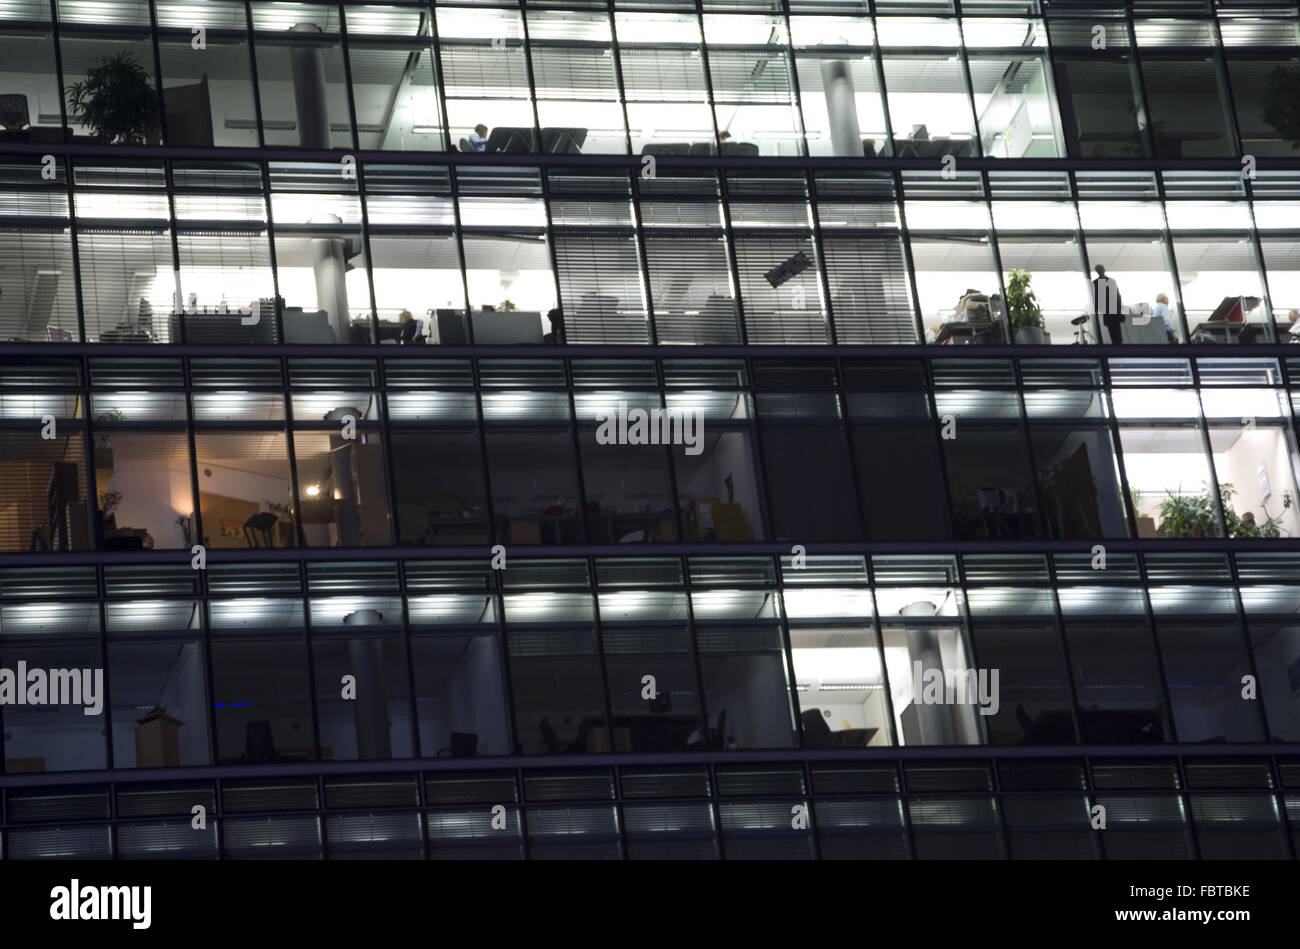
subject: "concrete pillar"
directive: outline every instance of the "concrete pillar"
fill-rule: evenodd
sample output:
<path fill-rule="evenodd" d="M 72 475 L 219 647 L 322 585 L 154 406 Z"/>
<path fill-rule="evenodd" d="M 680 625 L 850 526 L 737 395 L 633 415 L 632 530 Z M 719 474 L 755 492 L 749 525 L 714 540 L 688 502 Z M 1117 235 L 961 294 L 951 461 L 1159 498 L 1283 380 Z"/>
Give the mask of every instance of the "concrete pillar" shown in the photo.
<path fill-rule="evenodd" d="M 328 115 L 323 51 L 319 45 L 291 46 L 290 55 L 300 146 L 307 148 L 328 149 L 330 145 L 330 128 Z M 317 25 L 310 23 L 299 23 L 292 26 L 291 31 L 306 34 L 322 32 Z"/>
<path fill-rule="evenodd" d="M 332 237 L 314 237 L 311 241 L 313 271 L 315 280 L 318 308 L 326 312 L 337 342 L 346 343 L 350 341 L 351 327 L 345 279 L 347 268 L 347 239 Z M 342 221 L 337 215 L 327 213 L 311 218 L 310 224 L 338 224 Z"/>
<path fill-rule="evenodd" d="M 914 695 L 913 701 L 917 714 L 923 745 L 954 745 L 952 719 L 949 707 L 945 704 L 932 705 L 923 703 L 920 695 Z M 920 662 L 922 675 L 932 669 L 937 670 L 942 678 L 943 669 L 938 632 L 930 628 L 909 628 L 907 632 L 909 659 L 909 674 L 913 673 L 912 664 Z"/>
<path fill-rule="evenodd" d="M 345 439 L 339 434 L 331 433 L 329 439 L 331 451 L 330 455 L 333 481 L 341 498 L 337 499 L 339 540 L 341 546 L 352 547 L 360 546 L 360 518 L 354 470 L 355 439 Z M 344 416 L 349 415 L 360 424 L 362 413 L 357 409 L 349 407 L 335 408 L 325 416 L 325 420 L 338 422 L 341 431 Z"/>
<path fill-rule="evenodd" d="M 864 157 L 850 62 L 842 60 L 822 59 L 820 68 L 830 127 L 834 156 Z"/>
<path fill-rule="evenodd" d="M 356 677 L 356 696 L 354 710 L 358 758 L 363 759 L 392 759 L 392 750 L 382 641 L 378 637 L 349 639 L 348 644 L 350 673 Z M 375 610 L 364 609 L 345 615 L 344 624 L 350 626 L 375 626 L 383 623 L 383 614 Z"/>

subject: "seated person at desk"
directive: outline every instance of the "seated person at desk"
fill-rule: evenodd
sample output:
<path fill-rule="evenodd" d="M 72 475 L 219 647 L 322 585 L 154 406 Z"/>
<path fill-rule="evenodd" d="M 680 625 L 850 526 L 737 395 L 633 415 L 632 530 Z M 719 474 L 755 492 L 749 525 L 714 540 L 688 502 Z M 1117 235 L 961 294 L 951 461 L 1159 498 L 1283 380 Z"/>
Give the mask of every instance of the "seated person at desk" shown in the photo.
<path fill-rule="evenodd" d="M 874 139 L 863 139 L 862 142 L 864 157 L 871 158 L 877 157 L 877 153 Z"/>
<path fill-rule="evenodd" d="M 726 130 L 720 132 L 718 136 L 718 140 L 720 144 L 728 142 L 731 138 L 731 134 Z"/>
<path fill-rule="evenodd" d="M 1157 295 L 1154 310 L 1154 315 L 1162 320 L 1170 342 L 1177 342 L 1177 335 L 1167 294 L 1161 293 Z"/>
<path fill-rule="evenodd" d="M 424 341 L 420 333 L 421 325 L 420 321 L 415 320 L 409 310 L 403 310 L 399 315 L 399 321 L 401 325 L 401 331 L 398 342 L 402 345 L 420 343 Z"/>
<path fill-rule="evenodd" d="M 1288 312 L 1288 321 L 1290 325 L 1289 334 L 1292 338 L 1290 342 L 1300 341 L 1300 311 L 1293 309 Z"/>
<path fill-rule="evenodd" d="M 468 136 L 466 140 L 474 152 L 481 153 L 485 152 L 489 130 L 487 126 L 483 124 L 478 124 Z"/>
<path fill-rule="evenodd" d="M 559 345 L 565 344 L 563 314 L 561 308 L 553 308 L 546 314 L 550 325 L 551 331 L 543 336 L 543 341 L 548 344 Z"/>

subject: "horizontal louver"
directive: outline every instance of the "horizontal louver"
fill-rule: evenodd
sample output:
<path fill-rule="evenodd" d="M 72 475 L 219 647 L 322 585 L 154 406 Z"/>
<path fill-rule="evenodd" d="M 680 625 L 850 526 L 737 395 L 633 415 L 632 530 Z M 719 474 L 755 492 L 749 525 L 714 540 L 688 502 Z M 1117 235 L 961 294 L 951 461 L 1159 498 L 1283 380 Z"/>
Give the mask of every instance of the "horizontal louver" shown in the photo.
<path fill-rule="evenodd" d="M 677 345 L 726 345 L 740 342 L 739 313 L 733 294 L 726 244 L 720 231 L 662 231 L 655 229 L 646 234 L 646 251 L 657 336 L 659 343 Z"/>
<path fill-rule="evenodd" d="M 0 522 L 0 551 L 87 551 L 91 546 L 90 518 L 93 501 L 88 492 L 84 438 L 81 434 L 60 432 L 55 439 L 43 439 L 36 424 L 30 432 L 0 431 L 0 508 L 6 515 Z"/>
<path fill-rule="evenodd" d="M 649 343 L 650 337 L 636 241 L 630 229 L 557 229 L 555 239 L 556 262 L 564 313 L 565 338 L 568 343 L 619 344 Z"/>
<path fill-rule="evenodd" d="M 782 234 L 738 235 L 735 246 L 748 343 L 762 345 L 815 344 L 829 344 L 829 328 L 822 307 L 822 299 L 817 276 L 817 255 L 807 233 L 791 232 Z M 773 288 L 765 275 L 799 253 L 804 254 L 813 265 Z"/>
<path fill-rule="evenodd" d="M 518 40 L 508 40 L 497 49 L 485 42 L 481 45 L 443 43 L 440 51 L 447 98 L 491 99 L 496 98 L 529 99 L 527 68 L 523 50 Z"/>
<path fill-rule="evenodd" d="M 531 49 L 534 82 L 537 99 L 583 100 L 617 100 L 617 88 L 611 52 L 607 47 L 584 46 L 562 47 L 534 45 Z"/>
<path fill-rule="evenodd" d="M 716 101 L 720 103 L 742 103 L 746 105 L 788 103 L 791 97 L 791 85 L 788 59 L 784 49 L 720 49 L 712 46 L 709 50 L 709 68 Z"/>
<path fill-rule="evenodd" d="M 626 96 L 629 102 L 648 101 L 699 103 L 707 99 L 702 59 L 698 49 L 668 48 L 644 48 L 620 46 L 620 62 Z"/>
<path fill-rule="evenodd" d="M 840 343 L 908 344 L 917 342 L 914 311 L 901 238 L 897 234 L 851 238 L 837 236 L 824 242 L 827 275 L 837 338 Z"/>

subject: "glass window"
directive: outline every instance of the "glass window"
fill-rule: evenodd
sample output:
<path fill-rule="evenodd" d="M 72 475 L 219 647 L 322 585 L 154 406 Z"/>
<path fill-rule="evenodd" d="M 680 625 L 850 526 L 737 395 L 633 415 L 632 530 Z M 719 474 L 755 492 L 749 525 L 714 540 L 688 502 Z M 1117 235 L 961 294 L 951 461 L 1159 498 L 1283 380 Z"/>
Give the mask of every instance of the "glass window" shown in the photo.
<path fill-rule="evenodd" d="M 611 751 L 607 721 L 605 689 L 597 646 L 591 593 L 532 592 L 507 594 L 504 601 L 517 741 L 520 753 L 567 754 Z"/>
<path fill-rule="evenodd" d="M 792 17 L 791 21 L 808 153 L 812 155 L 842 155 L 881 157 L 891 154 L 874 55 L 871 21 L 867 18 L 829 17 Z"/>
<path fill-rule="evenodd" d="M 161 66 L 165 132 L 168 145 L 257 147 L 259 141 L 245 18 L 239 9 L 221 14 L 223 5 L 171 4 L 176 21 L 158 30 L 158 50 Z M 204 24 L 203 49 L 195 49 L 192 24 Z M 160 9 L 159 26 L 170 17 Z"/>
<path fill-rule="evenodd" d="M 469 142 L 469 135 L 483 137 L 482 151 L 529 152 L 538 150 L 533 133 L 536 123 L 531 96 L 522 17 L 518 11 L 474 9 L 439 8 L 436 13 L 450 135 L 461 151 L 480 150 Z"/>
<path fill-rule="evenodd" d="M 0 492 L 7 514 L 0 523 L 0 549 L 7 551 L 83 551 L 92 549 L 94 535 L 91 527 L 94 505 L 89 493 L 84 433 L 63 428 L 66 423 L 56 419 L 59 438 L 42 439 L 39 427 L 33 423 L 29 431 L 0 431 L 0 469 L 6 474 L 0 484 Z"/>
<path fill-rule="evenodd" d="M 1236 417 L 1231 425 L 1210 424 L 1209 434 L 1216 477 L 1218 479 L 1229 536 L 1274 538 L 1300 536 L 1300 508 L 1296 508 L 1295 460 L 1298 456 L 1292 431 L 1284 424 L 1247 416 L 1245 425 Z"/>
<path fill-rule="evenodd" d="M 1280 133 L 1276 125 L 1285 126 L 1283 104 L 1285 100 L 1280 91 L 1297 65 L 1295 58 L 1262 57 L 1236 52 L 1228 58 L 1227 67 L 1240 135 L 1241 151 L 1244 155 L 1290 157 L 1295 152 L 1295 144 Z M 1294 44 L 1294 26 L 1290 42 Z"/>
<path fill-rule="evenodd" d="M 11 141 L 60 142 L 65 140 L 64 110 L 55 57 L 55 45 L 48 3 L 15 3 L 0 10 L 0 23 L 4 23 L 4 31 L 0 38 L 0 53 L 6 66 L 5 86 L 7 95 L 19 97 L 6 108 L 22 110 L 13 119 L 6 117 L 6 134 Z M 75 81 L 83 78 L 80 73 L 72 74 L 75 64 L 64 64 Z"/>
<path fill-rule="evenodd" d="M 803 153 L 802 132 L 793 99 L 790 53 L 784 18 L 706 14 L 703 19 L 720 152 L 724 155 L 798 155 Z"/>
<path fill-rule="evenodd" d="M 1040 342 L 1035 330 L 1032 309 L 1035 305 L 1041 313 L 1041 330 L 1047 337 L 1040 341 L 1059 344 L 1077 344 L 1089 321 L 1077 325 L 1073 320 L 1091 313 L 1091 287 L 1084 276 L 1086 272 L 1072 214 L 1056 216 L 1052 211 L 1068 209 L 1066 205 L 1047 205 L 1036 202 L 995 202 L 994 221 L 998 229 L 998 246 L 1012 311 L 1010 318 L 1014 323 L 1013 340 L 1024 343 Z M 1018 315 L 1017 294 L 1012 281 L 1026 281 L 1025 289 L 1034 295 L 1034 301 L 1025 307 L 1025 315 Z M 1036 218 L 1039 227 L 1027 232 L 1006 227 L 1008 217 L 1019 218 L 1023 215 Z M 1070 230 L 1058 229 L 1063 224 Z"/>
<path fill-rule="evenodd" d="M 578 498 L 578 480 L 573 434 L 568 422 L 569 412 L 566 400 L 561 394 L 557 420 L 548 424 L 489 424 L 486 439 L 493 512 L 497 520 L 496 539 L 505 544 L 562 544 L 583 542 L 583 517 Z M 527 399 L 550 395 L 541 393 L 510 393 L 520 401 L 520 412 L 526 412 Z"/>
<path fill-rule="evenodd" d="M 414 151 L 443 151 L 446 147 L 427 15 L 415 8 L 404 10 L 388 7 L 369 8 L 349 6 L 345 10 L 348 22 L 348 53 L 359 148 Z"/>
<path fill-rule="evenodd" d="M 638 245 L 629 201 L 625 200 L 592 202 L 569 200 L 552 200 L 553 231 L 557 271 L 563 307 L 563 336 L 565 343 L 639 344 L 651 342 Z M 553 185 L 575 185 L 578 181 L 557 182 Z"/>
<path fill-rule="evenodd" d="M 147 27 L 73 25 L 61 24 L 60 35 L 65 103 L 73 141 L 142 144 L 159 144 L 161 140 L 161 108 L 157 89 L 153 47 Z M 118 81 L 140 92 L 140 110 L 127 119 L 112 108 L 109 91 Z M 49 112 L 52 118 L 58 111 L 56 103 L 50 102 Z"/>
<path fill-rule="evenodd" d="M 663 440 L 665 427 L 671 439 L 673 419 L 664 413 L 657 393 L 620 392 L 575 393 L 579 425 L 579 441 L 589 529 L 594 543 L 670 543 L 678 539 L 669 454 L 686 450 Z"/>
<path fill-rule="evenodd" d="M 386 464 L 378 426 L 362 424 L 360 410 L 348 407 L 334 412 L 346 412 L 356 419 L 355 437 L 350 439 L 339 434 L 341 428 L 328 431 L 295 431 L 293 445 L 298 473 L 302 536 L 307 546 L 386 546 L 392 543 L 387 498 Z"/>
<path fill-rule="evenodd" d="M 927 343 L 958 344 L 976 342 L 1002 343 L 1006 340 L 1000 283 L 989 236 L 989 221 L 987 205 L 940 202 L 907 202 L 906 213 L 911 233 L 911 246 L 918 294 Z M 946 214 L 953 223 L 948 235 L 925 233 L 929 228 L 942 229 L 941 219 Z M 961 237 L 950 234 L 955 229 L 969 231 Z"/>
<path fill-rule="evenodd" d="M 400 600 L 391 598 L 339 597 L 312 601 L 312 653 L 321 757 L 326 760 L 386 760 L 413 756 L 414 736 L 411 721 L 410 674 L 401 626 Z M 345 694 L 350 676 L 353 690 L 350 696 Z"/>
<path fill-rule="evenodd" d="M 1204 622 L 1189 616 L 1157 616 L 1156 627 L 1178 741 L 1184 742 L 1205 742 L 1209 741 L 1250 742 L 1264 739 L 1258 703 L 1241 701 L 1243 675 L 1253 674 L 1247 657 L 1243 632 L 1235 621 Z"/>
<path fill-rule="evenodd" d="M 906 55 L 899 51 L 885 50 L 884 67 L 889 111 L 894 133 L 894 155 L 907 158 L 967 157 L 976 155 L 978 150 L 964 68 L 957 56 Z"/>
<path fill-rule="evenodd" d="M 56 179 L 48 182 L 41 175 L 42 164 L 38 155 L 22 159 L 11 159 L 0 165 L 0 213 L 12 220 L 22 218 L 21 223 L 0 233 L 0 256 L 6 261 L 6 282 L 10 298 L 0 305 L 0 337 L 13 341 L 46 342 L 80 341 L 66 183 L 66 164 L 56 168 Z"/>
<path fill-rule="evenodd" d="M 672 448 L 684 542 L 739 542 L 764 539 L 763 512 L 754 462 L 752 436 L 745 420 L 752 414 L 747 396 L 738 392 L 717 391 L 713 392 L 672 392 L 667 395 L 666 406 L 670 412 L 681 413 L 684 423 L 691 419 L 692 438 L 686 443 L 687 424 L 683 425 L 683 444 Z"/>
<path fill-rule="evenodd" d="M 1032 539 L 1040 536 L 1037 500 L 1028 452 L 1019 426 L 998 425 L 956 415 L 955 438 L 941 440 L 949 482 L 950 499 L 958 539 Z"/>
<path fill-rule="evenodd" d="M 1212 236 L 1177 229 L 1171 204 L 1171 224 L 1174 228 L 1173 245 L 1191 339 L 1196 342 L 1271 342 L 1272 321 L 1253 241 L 1248 233 L 1219 233 Z M 1200 210 L 1208 216 L 1222 209 L 1206 205 Z M 1210 218 L 1201 217 L 1201 227 Z"/>
<path fill-rule="evenodd" d="M 1059 628 L 1050 615 L 1053 608 L 1050 590 L 970 590 L 972 617 L 971 633 L 980 668 L 999 670 L 998 705 L 985 719 L 990 744 L 1072 744 L 1076 741 L 1072 710 L 1072 701 Z M 1019 615 L 999 615 L 999 598 L 1008 606 L 1024 609 Z M 1024 614 L 1041 614 L 1031 618 Z"/>
<path fill-rule="evenodd" d="M 1118 472 L 1117 457 L 1110 431 L 1107 427 L 1033 423 L 1029 428 L 1039 488 L 1043 499 L 1049 538 L 1085 540 L 1107 537 L 1126 537 L 1129 533 Z"/>
<path fill-rule="evenodd" d="M 372 340 L 370 291 L 365 250 L 360 222 L 360 203 L 356 195 L 287 193 L 273 195 L 274 242 L 284 341 L 288 343 L 366 343 Z"/>
<path fill-rule="evenodd" d="M 983 153 L 991 157 L 1011 158 L 1062 157 L 1064 152 L 1057 127 L 1054 98 L 1048 90 L 1043 57 L 1039 55 L 1006 56 L 987 54 L 970 55 L 969 65 L 973 87 L 975 108 Z"/>
<path fill-rule="evenodd" d="M 947 745 L 980 744 L 984 742 L 978 707 L 980 671 L 969 661 L 963 625 L 950 589 L 878 587 L 876 593 L 896 731 L 900 745 Z M 957 702 L 957 684 L 967 689 L 970 672 L 975 673 L 976 689 L 965 693 L 966 701 Z M 992 679 L 985 674 L 983 694 L 991 697 Z"/>
<path fill-rule="evenodd" d="M 22 640 L 8 636 L 0 649 L 0 666 L 13 671 L 21 661 L 28 670 L 28 682 L 19 685 L 31 699 L 43 680 L 32 677 L 37 670 L 45 671 L 46 704 L 6 705 L 4 720 L 5 739 L 4 746 L 5 770 L 9 773 L 105 770 L 109 766 L 107 754 L 106 697 L 98 622 L 88 618 L 83 629 L 74 633 L 70 628 L 53 638 L 47 632 L 38 640 Z M 53 703 L 56 681 L 65 698 L 79 698 L 78 702 Z M 76 677 L 55 677 L 55 670 L 70 670 Z M 98 705 L 99 712 L 86 713 Z"/>
<path fill-rule="evenodd" d="M 1212 493 L 1209 462 L 1205 455 L 1200 431 L 1194 422 L 1175 427 L 1124 425 L 1120 434 L 1124 465 L 1140 537 L 1220 537 L 1222 532 L 1217 505 Z"/>
<path fill-rule="evenodd" d="M 615 24 L 632 151 L 641 154 L 712 154 L 717 151 L 716 136 L 705 77 L 700 25 L 696 16 L 670 13 L 616 11 Z"/>
<path fill-rule="evenodd" d="M 1147 121 L 1141 110 L 1136 61 L 1131 46 L 1127 25 L 1121 20 L 1102 21 L 1049 19 L 1048 27 L 1055 65 L 1055 85 L 1069 156 L 1077 158 L 1140 157 L 1148 154 L 1145 132 Z M 1104 37 L 1105 48 L 1092 48 L 1097 36 Z M 1095 26 L 1102 26 L 1104 34 L 1095 33 Z"/>
<path fill-rule="evenodd" d="M 495 599 L 479 594 L 444 594 L 410 598 L 411 646 L 422 757 L 459 757 L 508 754 L 515 750 L 509 735 L 504 660 Z"/>
<path fill-rule="evenodd" d="M 1132 617 L 1105 622 L 1077 619 L 1067 610 L 1065 633 L 1079 709 L 1079 726 L 1083 744 L 1148 744 L 1172 740 L 1165 718 L 1162 686 L 1149 627 L 1145 621 Z M 1107 613 L 1115 611 L 1105 603 L 1114 598 L 1117 591 L 1105 588 L 1092 588 L 1080 612 Z"/>
<path fill-rule="evenodd" d="M 203 543 L 208 548 L 245 548 L 253 546 L 299 546 L 298 531 L 294 525 L 287 440 L 283 431 L 201 432 L 194 434 Z M 308 495 L 303 494 L 303 523 L 311 516 L 307 509 Z"/>
<path fill-rule="evenodd" d="M 218 764 L 256 764 L 315 759 L 315 732 L 312 717 L 306 646 L 298 600 L 295 626 L 286 626 L 283 611 L 259 608 L 258 602 L 245 599 L 227 612 L 249 614 L 239 626 L 226 627 L 214 617 L 211 645 L 214 711 L 216 716 Z"/>
<path fill-rule="evenodd" d="M 1157 153 L 1160 158 L 1226 157 L 1235 153 L 1231 116 L 1227 102 L 1227 83 L 1212 55 L 1194 56 L 1159 53 L 1145 47 L 1141 53 L 1141 66 Z M 1197 103 L 1195 108 L 1187 108 L 1188 101 Z"/>
<path fill-rule="evenodd" d="M 774 393 L 757 396 L 764 472 L 769 494 L 774 538 L 799 543 L 816 540 L 857 540 L 860 536 L 848 442 L 840 418 L 840 407 L 835 394 Z M 816 490 L 810 491 L 810 477 L 815 478 Z"/>
<path fill-rule="evenodd" d="M 627 154 L 628 140 L 614 69 L 610 20 L 605 12 L 568 11 L 564 12 L 527 12 L 530 60 L 542 138 L 541 150 L 546 153 L 586 153 Z"/>
<path fill-rule="evenodd" d="M 463 241 L 466 276 L 468 281 L 473 338 L 476 343 L 541 343 L 545 334 L 556 332 L 547 314 L 556 307 L 556 289 L 545 231 L 545 215 L 540 201 L 529 199 L 489 199 L 461 198 L 461 217 L 466 230 Z M 489 217 L 500 222 L 495 230 L 473 225 Z M 453 336 L 444 331 L 439 319 L 442 343 L 455 343 Z M 522 225 L 506 230 L 499 229 L 513 218 Z"/>
<path fill-rule="evenodd" d="M 314 149 L 349 148 L 354 146 L 345 75 L 338 8 L 331 5 L 256 2 L 251 5 L 255 32 L 254 41 L 264 144 L 268 146 L 297 146 Z"/>
<path fill-rule="evenodd" d="M 194 511 L 188 438 L 185 432 L 149 432 L 124 430 L 113 424 L 98 426 L 93 442 L 100 542 L 104 550 L 188 549 L 194 540 L 192 526 Z"/>
<path fill-rule="evenodd" d="M 1167 304 L 1178 340 L 1185 338 L 1181 318 L 1182 302 L 1172 274 L 1171 259 L 1160 231 L 1164 223 L 1159 204 L 1106 201 L 1079 201 L 1079 207 L 1088 257 L 1088 280 L 1095 280 L 1095 266 L 1102 265 L 1108 278 L 1114 280 L 1120 296 L 1120 309 L 1126 320 L 1119 324 L 1122 343 L 1169 343 L 1168 329 L 1163 319 L 1154 316 L 1160 303 Z M 1090 341 L 1113 342 L 1108 328 L 1095 315 L 1093 301 L 1094 283 L 1088 283 L 1088 312 L 1094 316 L 1089 323 Z"/>
<path fill-rule="evenodd" d="M 868 538 L 882 540 L 929 540 L 950 537 L 946 506 L 935 501 L 943 495 L 942 464 L 937 441 L 937 430 L 931 419 L 928 400 L 923 392 L 864 392 L 848 394 L 854 462 L 857 470 L 859 503 L 863 514 Z"/>
<path fill-rule="evenodd" d="M 606 674 L 608 679 L 613 717 L 613 746 L 615 751 L 650 752 L 678 752 L 692 750 L 691 737 L 698 737 L 702 726 L 698 681 L 692 637 L 687 623 L 686 596 L 682 591 L 628 589 L 601 593 L 599 600 Z M 653 683 L 645 683 L 646 675 L 653 676 Z"/>
<path fill-rule="evenodd" d="M 1252 618 L 1250 622 L 1250 637 L 1255 659 L 1255 673 L 1259 677 L 1261 697 L 1267 719 L 1269 735 L 1273 740 L 1290 741 L 1300 732 L 1300 689 L 1295 688 L 1300 682 L 1300 627 L 1283 619 Z"/>
<path fill-rule="evenodd" d="M 487 545 L 490 540 L 490 525 L 479 431 L 472 425 L 439 429 L 395 427 L 390 437 L 393 457 L 398 537 L 402 545 L 429 546 L 445 545 L 454 546 Z"/>
<path fill-rule="evenodd" d="M 119 768 L 207 765 L 211 763 L 205 650 L 202 640 L 202 609 L 195 601 L 154 600 L 113 602 L 106 607 L 108 630 L 108 679 L 113 697 L 113 729 L 114 765 Z"/>

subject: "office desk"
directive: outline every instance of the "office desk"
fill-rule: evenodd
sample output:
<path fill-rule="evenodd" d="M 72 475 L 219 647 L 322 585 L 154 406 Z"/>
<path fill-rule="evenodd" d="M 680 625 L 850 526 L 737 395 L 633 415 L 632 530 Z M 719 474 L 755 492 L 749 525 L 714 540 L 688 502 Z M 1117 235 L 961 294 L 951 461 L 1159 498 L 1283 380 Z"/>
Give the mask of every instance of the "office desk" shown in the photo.
<path fill-rule="evenodd" d="M 1269 342 L 1263 322 L 1249 322 L 1233 323 L 1221 321 L 1207 322 L 1199 323 L 1192 331 L 1193 341 L 1199 333 L 1216 342 L 1253 344 Z M 1290 335 L 1290 323 L 1274 322 L 1274 329 L 1278 342 L 1286 343 L 1298 339 Z"/>
<path fill-rule="evenodd" d="M 537 311 L 480 311 L 472 311 L 471 318 L 474 344 L 483 344 L 541 343 L 543 339 L 541 313 Z"/>
<path fill-rule="evenodd" d="M 978 322 L 955 321 L 942 324 L 936 340 L 936 344 L 968 344 L 972 343 L 995 344 L 1002 342 L 1000 325 L 1000 321 Z"/>

